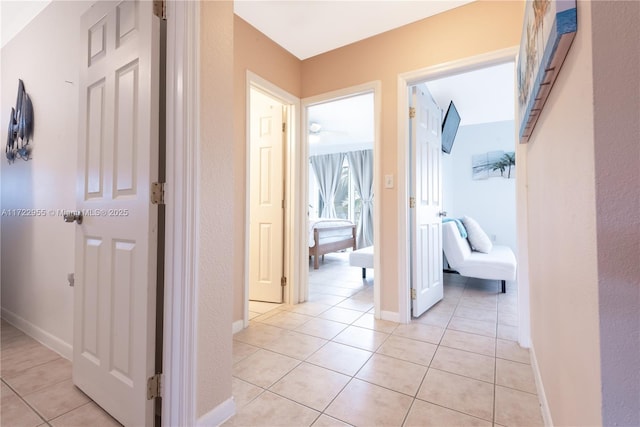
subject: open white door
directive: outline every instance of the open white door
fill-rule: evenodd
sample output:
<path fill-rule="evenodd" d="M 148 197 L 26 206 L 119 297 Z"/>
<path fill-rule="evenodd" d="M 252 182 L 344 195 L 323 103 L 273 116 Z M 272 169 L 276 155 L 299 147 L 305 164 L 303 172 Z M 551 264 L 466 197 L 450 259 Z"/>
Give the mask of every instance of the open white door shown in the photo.
<path fill-rule="evenodd" d="M 253 88 L 250 91 L 250 228 L 249 243 L 250 247 L 249 278 L 249 300 L 282 303 L 283 291 L 282 283 L 284 260 L 284 147 L 283 106 L 277 101 Z"/>
<path fill-rule="evenodd" d="M 412 87 L 410 123 L 411 153 L 411 203 L 413 207 L 411 211 L 411 269 L 412 315 L 418 317 L 443 298 L 443 294 L 441 200 L 441 134 L 442 112 L 424 85 Z"/>
<path fill-rule="evenodd" d="M 77 226 L 75 267 L 73 371 L 73 382 L 116 419 L 127 426 L 153 426 L 153 400 L 147 400 L 147 379 L 154 374 L 155 311 L 157 248 L 157 206 L 151 204 L 151 182 L 158 178 L 159 19 L 152 14 L 152 1 L 103 2 L 99 1 L 81 19 L 82 48 L 81 52 L 77 207 L 84 217 Z"/>

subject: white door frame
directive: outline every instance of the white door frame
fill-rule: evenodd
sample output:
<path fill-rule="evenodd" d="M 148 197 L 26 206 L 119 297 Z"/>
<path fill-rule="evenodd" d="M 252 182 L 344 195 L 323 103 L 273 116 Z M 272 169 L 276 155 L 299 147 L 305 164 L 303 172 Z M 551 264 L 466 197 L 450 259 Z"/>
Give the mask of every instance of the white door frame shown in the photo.
<path fill-rule="evenodd" d="M 166 186 L 165 191 L 166 213 L 165 238 L 165 276 L 163 350 L 163 391 L 162 426 L 196 425 L 195 399 L 196 395 L 195 353 L 197 324 L 195 294 L 198 281 L 197 272 L 198 220 L 199 131 L 200 127 L 199 112 L 199 60 L 200 12 L 199 2 L 171 0 L 167 3 L 166 136 Z"/>
<path fill-rule="evenodd" d="M 382 86 L 380 80 L 366 83 L 302 99 L 302 140 L 300 146 L 300 159 L 297 164 L 300 187 L 299 207 L 301 214 L 297 223 L 296 235 L 299 236 L 298 243 L 306 255 L 308 248 L 307 214 L 308 210 L 308 141 L 307 108 L 311 106 L 366 93 L 374 93 L 374 169 L 373 188 L 375 201 L 373 206 L 374 226 L 374 247 L 380 245 L 380 228 L 381 208 L 380 204 L 382 187 L 381 168 L 381 136 L 380 132 L 381 114 L 381 102 Z M 375 318 L 381 319 L 380 300 L 380 290 L 382 286 L 382 266 L 380 260 L 380 250 L 374 250 L 374 306 Z M 308 256 L 302 256 L 299 261 L 299 268 L 302 273 L 300 279 L 300 301 L 308 300 Z"/>
<path fill-rule="evenodd" d="M 287 107 L 287 116 L 282 118 L 287 124 L 286 158 L 284 176 L 286 184 L 284 193 L 285 205 L 284 232 L 285 236 L 284 255 L 284 274 L 288 281 L 284 296 L 284 303 L 294 304 L 299 302 L 299 287 L 295 285 L 300 282 L 299 258 L 306 259 L 297 245 L 296 233 L 291 231 L 296 218 L 300 215 L 296 201 L 296 194 L 298 194 L 300 182 L 296 165 L 296 160 L 298 156 L 300 136 L 300 99 L 251 71 L 247 71 L 246 78 L 246 108 L 245 115 L 247 119 L 245 125 L 246 138 L 245 175 L 247 186 L 245 193 L 245 208 L 244 297 L 244 327 L 249 326 L 249 311 L 248 302 L 250 281 L 249 274 L 250 249 L 249 245 L 250 227 L 250 196 L 249 192 L 250 178 L 250 123 L 248 119 L 250 115 L 250 92 L 251 88 L 259 89 Z"/>
<path fill-rule="evenodd" d="M 410 86 L 434 79 L 508 62 L 515 62 L 519 49 L 518 45 L 496 51 L 400 74 L 398 75 L 397 92 L 398 101 L 397 105 L 398 151 L 398 288 L 399 311 L 400 323 L 409 323 L 411 319 L 410 288 L 410 262 L 409 232 L 410 228 L 409 203 L 409 146 L 408 108 L 409 104 L 408 91 Z M 528 277 L 518 274 L 519 314 L 520 319 L 529 318 L 529 288 Z M 529 323 L 520 323 L 519 334 L 519 342 L 525 347 L 530 341 Z M 519 270 L 526 270 L 527 260 L 519 254 Z M 519 229 L 517 234 L 522 235 L 527 231 Z M 514 140 L 519 141 L 515 134 Z"/>

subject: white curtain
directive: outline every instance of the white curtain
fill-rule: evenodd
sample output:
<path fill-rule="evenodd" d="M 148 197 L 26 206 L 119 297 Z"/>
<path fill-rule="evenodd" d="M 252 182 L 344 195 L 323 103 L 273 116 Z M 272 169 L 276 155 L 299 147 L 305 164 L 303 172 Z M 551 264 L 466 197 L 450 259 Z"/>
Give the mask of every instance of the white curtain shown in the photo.
<path fill-rule="evenodd" d="M 362 248 L 372 246 L 374 237 L 373 234 L 373 150 L 362 150 L 347 153 L 354 186 L 361 198 L 361 209 L 357 229 L 357 247 Z"/>
<path fill-rule="evenodd" d="M 318 182 L 320 194 L 323 201 L 323 208 L 320 216 L 323 218 L 337 218 L 335 207 L 335 198 L 342 172 L 343 164 L 345 157 L 345 153 L 336 153 L 323 155 L 311 156 L 310 161 Z"/>

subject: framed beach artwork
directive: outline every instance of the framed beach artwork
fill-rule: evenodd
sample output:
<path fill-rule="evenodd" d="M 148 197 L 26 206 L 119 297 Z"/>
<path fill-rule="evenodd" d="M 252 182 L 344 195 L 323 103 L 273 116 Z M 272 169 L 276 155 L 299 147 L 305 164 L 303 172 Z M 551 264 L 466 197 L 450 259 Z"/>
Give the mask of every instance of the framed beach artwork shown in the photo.
<path fill-rule="evenodd" d="M 515 152 L 495 151 L 492 151 L 472 156 L 472 180 L 483 180 L 494 177 L 499 177 L 508 179 L 515 178 Z"/>
<path fill-rule="evenodd" d="M 518 60 L 517 71 L 519 130 L 520 143 L 528 142 L 543 108 L 577 31 L 577 17 L 576 0 L 526 0 L 523 30 Z"/>

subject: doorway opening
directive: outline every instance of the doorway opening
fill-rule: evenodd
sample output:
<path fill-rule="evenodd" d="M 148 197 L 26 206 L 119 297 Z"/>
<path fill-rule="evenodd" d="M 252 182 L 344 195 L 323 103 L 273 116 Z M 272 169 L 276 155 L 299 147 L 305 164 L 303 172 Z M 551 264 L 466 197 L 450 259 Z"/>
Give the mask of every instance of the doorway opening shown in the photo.
<path fill-rule="evenodd" d="M 342 304 L 339 308 L 372 311 L 378 319 L 380 315 L 379 303 L 381 270 L 375 246 L 379 238 L 379 208 L 375 201 L 375 195 L 379 193 L 378 157 L 380 152 L 378 123 L 379 119 L 379 84 L 375 83 L 303 100 L 303 125 L 306 152 L 303 157 L 302 174 L 306 179 L 303 198 L 307 215 L 302 233 L 309 257 L 301 261 L 302 278 L 301 299 L 308 301 L 333 305 Z"/>
<path fill-rule="evenodd" d="M 472 163 L 474 157 L 490 157 L 499 151 L 514 156 L 517 151 L 514 111 L 515 101 L 514 67 L 515 49 L 508 49 L 456 62 L 445 67 L 438 66 L 399 75 L 398 107 L 399 115 L 399 147 L 400 173 L 407 175 L 407 182 L 411 182 L 410 125 L 406 112 L 410 104 L 410 87 L 426 88 L 430 91 L 440 108 L 446 112 L 450 101 L 454 101 L 462 117 L 461 126 L 450 154 L 442 154 L 442 210 L 450 217 L 475 216 L 494 242 L 511 247 L 517 253 L 517 235 L 522 235 L 522 231 L 517 229 L 515 167 L 511 165 L 511 175 L 507 173 L 507 167 L 502 176 L 499 168 L 488 173 L 498 176 L 494 178 L 474 179 Z M 410 244 L 399 248 L 399 288 L 400 314 L 404 322 L 410 322 L 412 297 L 409 285 L 413 269 L 410 256 L 412 249 Z M 401 211 L 399 235 L 409 238 L 411 234 L 409 188 L 399 190 Z M 520 319 L 528 318 L 528 311 L 524 305 L 528 303 L 528 284 L 519 277 L 518 284 Z M 487 104 L 474 113 L 465 114 L 466 105 L 476 99 Z M 497 98 L 504 99 L 506 115 L 497 115 L 494 106 L 498 102 Z M 471 96 L 468 92 L 493 87 L 488 94 Z M 521 335 L 528 336 L 528 322 L 520 322 Z M 498 85 L 490 84 L 489 79 L 498 80 Z M 526 263 L 526 259 L 518 258 L 519 263 Z M 453 94 L 462 90 L 462 96 Z"/>
<path fill-rule="evenodd" d="M 299 256 L 293 232 L 297 209 L 294 195 L 298 188 L 296 176 L 295 161 L 299 151 L 297 147 L 299 114 L 299 100 L 276 86 L 248 71 L 247 76 L 247 149 L 246 178 L 247 186 L 245 228 L 245 291 L 246 297 L 244 327 L 248 326 L 249 320 L 275 308 L 280 304 L 297 302 L 297 260 Z"/>
<path fill-rule="evenodd" d="M 284 174 L 286 158 L 285 142 L 287 138 L 286 121 L 287 107 L 278 100 L 252 86 L 249 92 L 249 179 L 248 183 L 249 203 L 248 207 L 249 213 L 249 288 L 250 312 L 252 307 L 252 302 L 278 304 L 283 303 L 285 281 L 284 270 L 285 258 L 284 254 L 285 238 L 284 197 L 286 185 Z"/>

